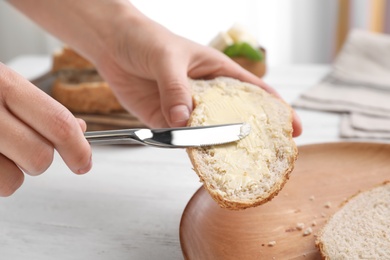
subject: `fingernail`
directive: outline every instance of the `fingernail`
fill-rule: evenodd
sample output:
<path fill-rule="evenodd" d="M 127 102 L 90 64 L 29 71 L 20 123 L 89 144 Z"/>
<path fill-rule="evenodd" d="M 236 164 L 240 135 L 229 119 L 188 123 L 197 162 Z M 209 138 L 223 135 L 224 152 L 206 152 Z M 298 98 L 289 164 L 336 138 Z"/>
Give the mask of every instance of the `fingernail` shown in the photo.
<path fill-rule="evenodd" d="M 80 174 L 84 174 L 88 172 L 92 167 L 92 157 L 90 157 L 88 164 L 84 167 L 80 169 L 79 169 L 77 173 Z"/>
<path fill-rule="evenodd" d="M 179 106 L 175 106 L 170 109 L 170 119 L 171 123 L 181 123 L 185 122 L 189 119 L 190 115 L 190 113 L 188 107 L 184 105 L 177 105 Z"/>

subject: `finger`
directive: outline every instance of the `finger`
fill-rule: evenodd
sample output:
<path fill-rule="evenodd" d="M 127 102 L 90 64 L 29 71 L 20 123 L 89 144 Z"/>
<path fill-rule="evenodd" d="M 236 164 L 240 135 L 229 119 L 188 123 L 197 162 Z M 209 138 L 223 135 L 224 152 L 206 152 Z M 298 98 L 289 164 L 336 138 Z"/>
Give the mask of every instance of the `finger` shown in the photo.
<path fill-rule="evenodd" d="M 126 86 L 113 89 L 118 98 L 121 102 L 124 108 L 141 121 L 142 123 L 151 128 L 168 128 L 169 126 L 165 118 L 161 109 L 160 91 L 159 91 L 157 83 L 155 79 L 151 80 L 147 80 L 135 77 L 123 76 L 127 80 L 122 83 L 112 82 L 111 85 Z M 142 86 L 141 88 L 137 88 L 133 86 Z"/>
<path fill-rule="evenodd" d="M 77 121 L 80 127 L 83 132 L 86 132 L 87 128 L 87 124 L 86 123 L 83 119 L 79 118 L 76 118 Z"/>
<path fill-rule="evenodd" d="M 302 126 L 301 121 L 298 115 L 294 109 L 293 112 L 293 137 L 297 137 L 301 135 L 302 133 Z"/>
<path fill-rule="evenodd" d="M 6 105 L 12 113 L 27 125 L 31 127 L 51 143 L 59 153 L 67 165 L 73 172 L 81 174 L 87 172 L 92 167 L 91 156 L 91 149 L 89 144 L 86 140 L 78 122 L 72 114 L 63 106 L 42 91 L 14 72 L 6 70 L 0 66 L 0 74 L 4 74 L 6 86 L 2 90 L 1 96 Z"/>
<path fill-rule="evenodd" d="M 31 175 L 37 175 L 42 173 L 49 167 L 52 162 L 54 153 L 54 148 L 49 142 L 36 132 L 30 128 L 3 108 L 0 111 L 0 132 L 2 133 L 0 136 L 0 153 L 7 157 L 20 167 L 27 173 Z"/>
<path fill-rule="evenodd" d="M 22 171 L 10 160 L 6 157 L 4 155 L 0 154 L 0 197 L 6 197 L 12 195 L 22 184 L 24 180 L 24 175 Z"/>
<path fill-rule="evenodd" d="M 211 57 L 219 59 L 220 61 L 219 63 L 214 61 L 206 61 L 205 64 L 216 64 L 217 67 L 210 67 L 206 66 L 201 63 L 197 64 L 197 66 L 190 71 L 189 76 L 194 78 L 201 77 L 207 74 L 209 78 L 212 78 L 220 76 L 225 76 L 235 78 L 241 81 L 250 83 L 259 86 L 277 97 L 283 99 L 279 93 L 275 89 L 271 87 L 267 84 L 260 78 L 244 69 L 238 64 L 234 62 L 229 58 L 225 55 L 213 49 L 208 49 L 210 55 L 203 55 L 203 57 Z M 302 132 L 302 127 L 301 122 L 295 110 L 293 110 L 293 136 L 295 137 L 299 136 Z M 212 71 L 212 73 L 208 72 Z"/>
<path fill-rule="evenodd" d="M 192 109 L 192 99 L 191 92 L 188 85 L 188 80 L 186 68 L 183 65 L 180 69 L 174 61 L 169 61 L 164 64 L 163 68 L 157 76 L 158 86 L 160 90 L 161 108 L 168 124 L 172 127 L 180 127 L 186 125 L 191 113 Z"/>
<path fill-rule="evenodd" d="M 200 63 L 198 67 L 190 72 L 190 77 L 196 77 L 194 78 L 203 77 L 207 74 L 209 78 L 214 78 L 220 76 L 224 76 L 233 78 L 259 86 L 268 92 L 273 94 L 278 97 L 281 97 L 277 91 L 273 88 L 266 84 L 262 79 L 250 72 L 246 70 L 237 63 L 232 60 L 224 54 L 220 52 L 213 49 L 207 48 L 206 53 L 202 55 L 210 60 Z M 209 64 L 214 67 L 208 67 L 207 64 Z M 216 59 L 220 61 L 216 63 Z"/>

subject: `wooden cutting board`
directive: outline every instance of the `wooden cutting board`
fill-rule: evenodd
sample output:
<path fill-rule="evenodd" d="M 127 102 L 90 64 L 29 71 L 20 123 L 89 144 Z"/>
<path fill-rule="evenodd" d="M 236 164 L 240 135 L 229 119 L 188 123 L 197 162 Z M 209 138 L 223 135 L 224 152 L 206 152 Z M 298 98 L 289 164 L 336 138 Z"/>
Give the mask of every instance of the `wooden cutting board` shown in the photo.
<path fill-rule="evenodd" d="M 134 116 L 126 112 L 121 113 L 99 114 L 75 114 L 74 113 L 75 117 L 83 119 L 86 122 L 88 131 L 113 130 L 119 129 L 134 128 L 145 128 L 146 126 Z"/>
<path fill-rule="evenodd" d="M 390 179 L 390 145 L 370 143 L 329 143 L 325 144 L 309 145 L 299 147 L 299 156 L 294 169 L 289 180 L 279 195 L 269 202 L 258 207 L 239 211 L 232 211 L 220 208 L 203 188 L 199 189 L 189 202 L 183 213 L 180 228 L 180 238 L 184 259 L 321 259 L 320 253 L 315 246 L 315 235 L 323 226 L 328 218 L 336 211 L 341 203 L 359 191 L 368 189 Z M 302 234 L 309 227 L 313 233 L 306 235 Z M 297 223 L 304 223 L 304 228 L 299 231 Z"/>

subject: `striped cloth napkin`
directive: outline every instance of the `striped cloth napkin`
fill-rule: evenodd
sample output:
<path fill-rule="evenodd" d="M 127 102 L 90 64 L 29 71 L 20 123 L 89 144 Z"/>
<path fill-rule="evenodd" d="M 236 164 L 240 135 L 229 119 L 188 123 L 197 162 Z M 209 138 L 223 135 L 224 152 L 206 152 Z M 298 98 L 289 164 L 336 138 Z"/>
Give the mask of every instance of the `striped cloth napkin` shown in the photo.
<path fill-rule="evenodd" d="M 342 137 L 355 138 L 363 138 L 390 139 L 390 35 L 376 33 L 360 30 L 352 30 L 349 34 L 345 43 L 333 65 L 330 73 L 316 85 L 301 95 L 298 99 L 293 102 L 294 107 L 320 110 L 338 112 L 343 114 L 340 126 L 340 134 Z"/>

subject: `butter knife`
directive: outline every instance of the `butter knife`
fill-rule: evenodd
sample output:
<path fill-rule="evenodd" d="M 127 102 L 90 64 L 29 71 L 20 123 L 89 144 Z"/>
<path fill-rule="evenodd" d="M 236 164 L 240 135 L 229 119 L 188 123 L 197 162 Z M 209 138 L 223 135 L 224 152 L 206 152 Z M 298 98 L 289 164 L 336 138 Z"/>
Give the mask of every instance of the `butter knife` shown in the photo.
<path fill-rule="evenodd" d="M 134 144 L 134 143 L 146 145 L 163 148 L 180 148 L 195 147 L 215 145 L 224 144 L 237 141 L 248 135 L 250 131 L 250 125 L 245 123 L 238 123 L 234 124 L 229 124 L 193 127 L 153 129 L 144 128 L 138 129 L 128 129 L 101 131 L 96 131 L 86 132 L 85 135 L 86 139 L 92 144 Z"/>

